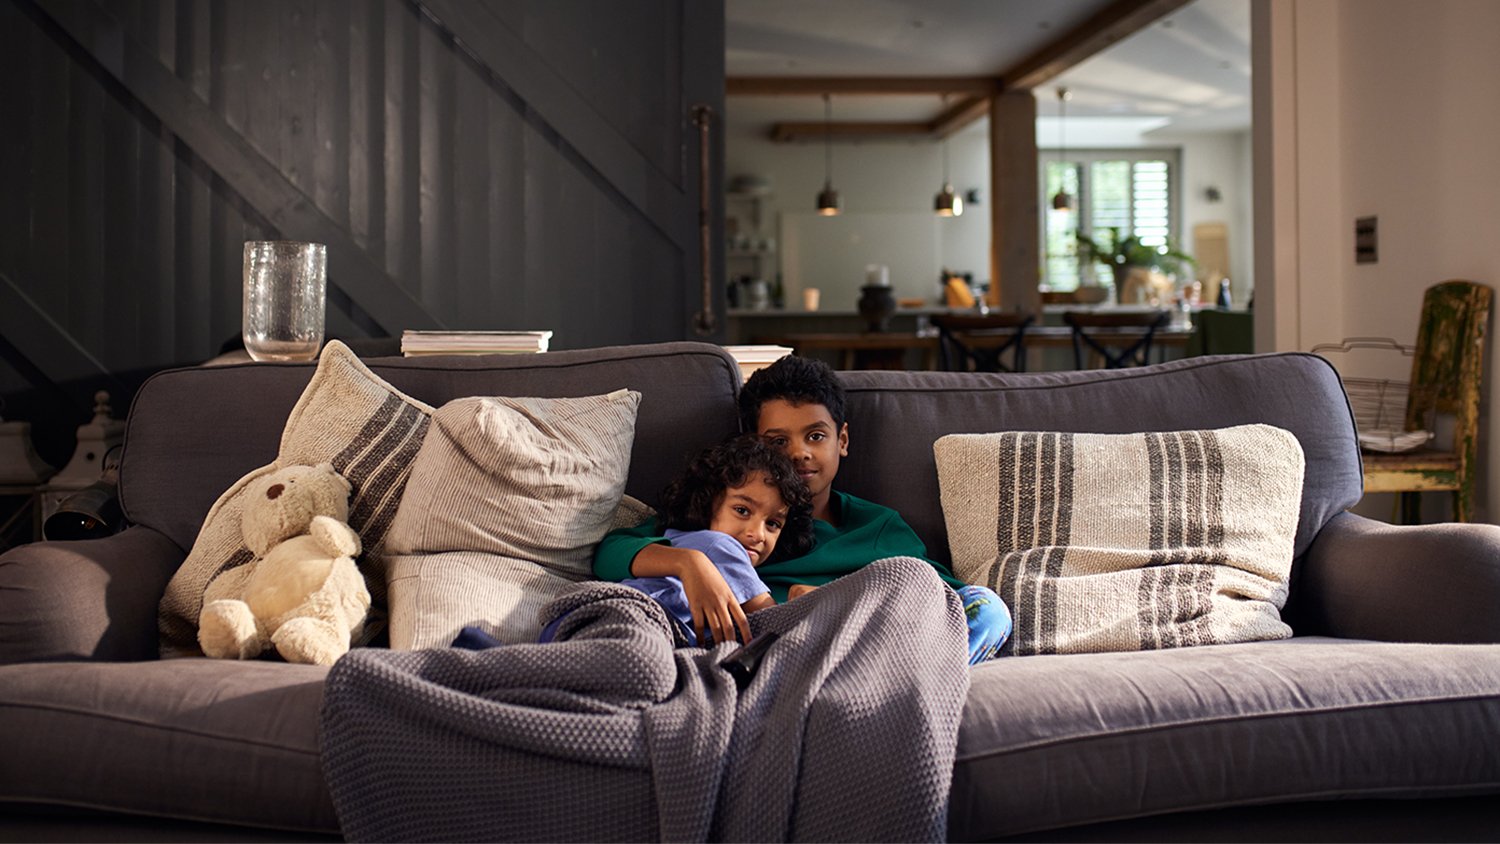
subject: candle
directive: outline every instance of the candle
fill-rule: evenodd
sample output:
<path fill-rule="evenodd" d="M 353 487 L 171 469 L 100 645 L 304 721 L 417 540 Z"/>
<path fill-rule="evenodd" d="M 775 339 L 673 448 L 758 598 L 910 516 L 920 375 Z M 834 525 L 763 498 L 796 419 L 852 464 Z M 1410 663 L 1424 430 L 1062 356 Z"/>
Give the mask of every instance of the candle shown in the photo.
<path fill-rule="evenodd" d="M 879 264 L 871 264 L 866 266 L 866 284 L 870 285 L 889 286 L 889 270 L 888 266 Z"/>

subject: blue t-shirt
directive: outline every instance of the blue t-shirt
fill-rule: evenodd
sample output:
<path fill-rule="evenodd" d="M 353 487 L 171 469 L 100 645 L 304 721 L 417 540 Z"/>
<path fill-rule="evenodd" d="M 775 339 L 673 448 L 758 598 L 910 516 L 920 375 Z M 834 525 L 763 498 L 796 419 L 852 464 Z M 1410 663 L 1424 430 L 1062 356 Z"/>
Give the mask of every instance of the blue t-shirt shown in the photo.
<path fill-rule="evenodd" d="M 723 532 L 712 530 L 685 531 L 670 529 L 665 532 L 665 537 L 673 547 L 693 549 L 704 553 L 724 578 L 738 602 L 743 603 L 770 590 L 757 574 L 744 547 L 734 538 Z M 627 578 L 620 583 L 644 592 L 658 602 L 686 629 L 689 640 L 696 644 L 690 608 L 680 579 L 673 576 Z"/>

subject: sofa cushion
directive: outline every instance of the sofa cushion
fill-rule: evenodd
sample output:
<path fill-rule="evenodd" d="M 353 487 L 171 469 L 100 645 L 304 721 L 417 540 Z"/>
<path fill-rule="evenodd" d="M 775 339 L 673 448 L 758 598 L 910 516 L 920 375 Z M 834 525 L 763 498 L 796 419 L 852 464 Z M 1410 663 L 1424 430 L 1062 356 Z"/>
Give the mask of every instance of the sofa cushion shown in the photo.
<path fill-rule="evenodd" d="M 1016 624 L 1004 652 L 1018 655 L 1149 649 L 1285 638 L 1292 634 L 1278 613 L 1285 603 L 1303 474 L 1303 454 L 1293 434 L 1269 425 L 1247 425 L 1217 430 L 1117 435 L 1019 432 L 943 436 L 933 445 L 955 573 L 964 580 L 993 588 L 1012 610 Z"/>
<path fill-rule="evenodd" d="M 317 733 L 326 667 L 258 661 L 232 663 L 192 658 L 142 663 L 97 664 L 43 663 L 0 667 L 0 801 L 71 806 L 146 815 L 320 833 L 338 833 L 338 823 L 321 773 Z"/>
<path fill-rule="evenodd" d="M 1303 449 L 1306 468 L 1293 556 L 1301 556 L 1326 522 L 1361 499 L 1363 486 L 1360 459 L 1351 413 L 1337 374 L 1326 360 L 1306 353 L 1191 358 L 1138 369 L 1040 373 L 920 373 L 869 371 L 840 373 L 848 392 L 849 456 L 839 467 L 838 488 L 896 509 L 926 544 L 930 557 L 948 563 L 948 545 L 931 445 L 944 434 L 1013 431 L 1065 431 L 1081 433 L 1121 433 L 1210 429 L 1259 422 L 1292 431 Z"/>
<path fill-rule="evenodd" d="M 1392 644 L 1309 638 L 1134 653 L 1059 655 L 998 659 L 974 667 L 958 745 L 948 834 L 951 840 L 984 840 L 1065 826 L 1183 811 L 1313 799 L 1408 798 L 1500 792 L 1500 754 L 1494 753 L 1494 726 L 1500 722 L 1500 646 Z"/>
<path fill-rule="evenodd" d="M 592 552 L 609 528 L 621 501 L 629 467 L 639 393 L 621 389 L 607 395 L 578 398 L 466 398 L 447 403 L 434 414 L 433 425 L 412 466 L 410 479 L 387 541 L 393 559 L 389 573 L 392 647 L 402 649 L 448 646 L 462 627 L 474 624 L 504 642 L 534 641 L 541 628 L 540 607 L 579 581 L 592 577 Z"/>
<path fill-rule="evenodd" d="M 361 641 L 367 641 L 384 631 L 385 579 L 380 561 L 387 532 L 397 510 L 410 467 L 426 432 L 431 407 L 402 393 L 371 372 L 344 344 L 333 340 L 322 351 L 315 374 L 285 421 L 277 459 L 244 475 L 220 496 L 209 512 L 187 557 L 169 584 L 161 601 L 160 628 L 163 654 L 195 653 L 197 624 L 205 588 L 220 573 L 252 561 L 254 554 L 245 546 L 240 521 L 244 494 L 253 481 L 284 466 L 328 462 L 352 485 L 348 522 L 361 536 L 361 564 L 372 599 L 372 611 Z"/>

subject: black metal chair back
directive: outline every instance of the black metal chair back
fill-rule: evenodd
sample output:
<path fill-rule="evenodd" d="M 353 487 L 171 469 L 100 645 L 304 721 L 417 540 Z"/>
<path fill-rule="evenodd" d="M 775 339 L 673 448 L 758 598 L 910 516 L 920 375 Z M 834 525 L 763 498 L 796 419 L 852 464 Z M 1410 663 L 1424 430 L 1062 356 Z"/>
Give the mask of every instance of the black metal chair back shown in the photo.
<path fill-rule="evenodd" d="M 1147 365 L 1156 330 L 1166 326 L 1170 319 L 1170 311 L 1163 309 L 1148 311 L 1110 312 L 1067 311 L 1062 318 L 1072 329 L 1075 369 L 1086 369 L 1085 348 L 1102 358 L 1106 369 L 1122 368 Z"/>
<path fill-rule="evenodd" d="M 1004 371 L 1023 372 L 1026 367 L 1024 339 L 1025 329 L 1035 320 L 1032 315 L 1011 312 L 984 314 L 947 314 L 931 316 L 931 323 L 938 329 L 940 366 L 945 371 L 999 372 Z M 1006 366 L 1003 359 L 1007 351 L 1012 352 L 1010 365 Z"/>

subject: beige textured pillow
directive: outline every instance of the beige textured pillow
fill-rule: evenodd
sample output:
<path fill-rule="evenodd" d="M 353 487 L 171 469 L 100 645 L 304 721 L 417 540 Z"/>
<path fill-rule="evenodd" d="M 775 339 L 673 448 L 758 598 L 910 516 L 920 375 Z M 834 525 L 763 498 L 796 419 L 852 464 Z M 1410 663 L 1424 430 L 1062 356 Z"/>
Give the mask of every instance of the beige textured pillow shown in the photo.
<path fill-rule="evenodd" d="M 1021 432 L 944 436 L 934 445 L 942 502 L 955 572 L 963 580 L 993 588 L 1011 609 L 1016 625 L 1005 651 L 1017 654 L 1123 651 L 1284 638 L 1292 634 L 1278 612 L 1285 602 L 1304 471 L 1303 451 L 1292 433 L 1263 424 L 1215 430 L 1117 435 Z"/>
<path fill-rule="evenodd" d="M 284 465 L 329 463 L 352 484 L 349 523 L 360 535 L 363 551 L 359 561 L 374 603 L 361 642 L 367 642 L 382 630 L 385 583 L 383 548 L 412 463 L 428 428 L 431 407 L 404 394 L 371 372 L 345 344 L 333 339 L 323 348 L 316 372 L 286 420 L 276 462 L 250 472 L 229 488 L 212 506 L 188 556 L 169 583 L 159 607 L 159 626 L 163 656 L 197 653 L 196 630 L 205 587 L 217 574 L 253 559 L 241 536 L 242 493 L 253 480 Z"/>
<path fill-rule="evenodd" d="M 617 516 L 629 467 L 640 393 L 623 389 L 607 395 L 581 398 L 464 398 L 447 403 L 433 415 L 434 424 L 415 461 L 399 511 L 388 536 L 391 648 L 408 649 L 448 646 L 462 626 L 476 625 L 505 642 L 534 641 L 541 628 L 540 608 L 575 583 L 592 577 L 592 553 Z"/>

